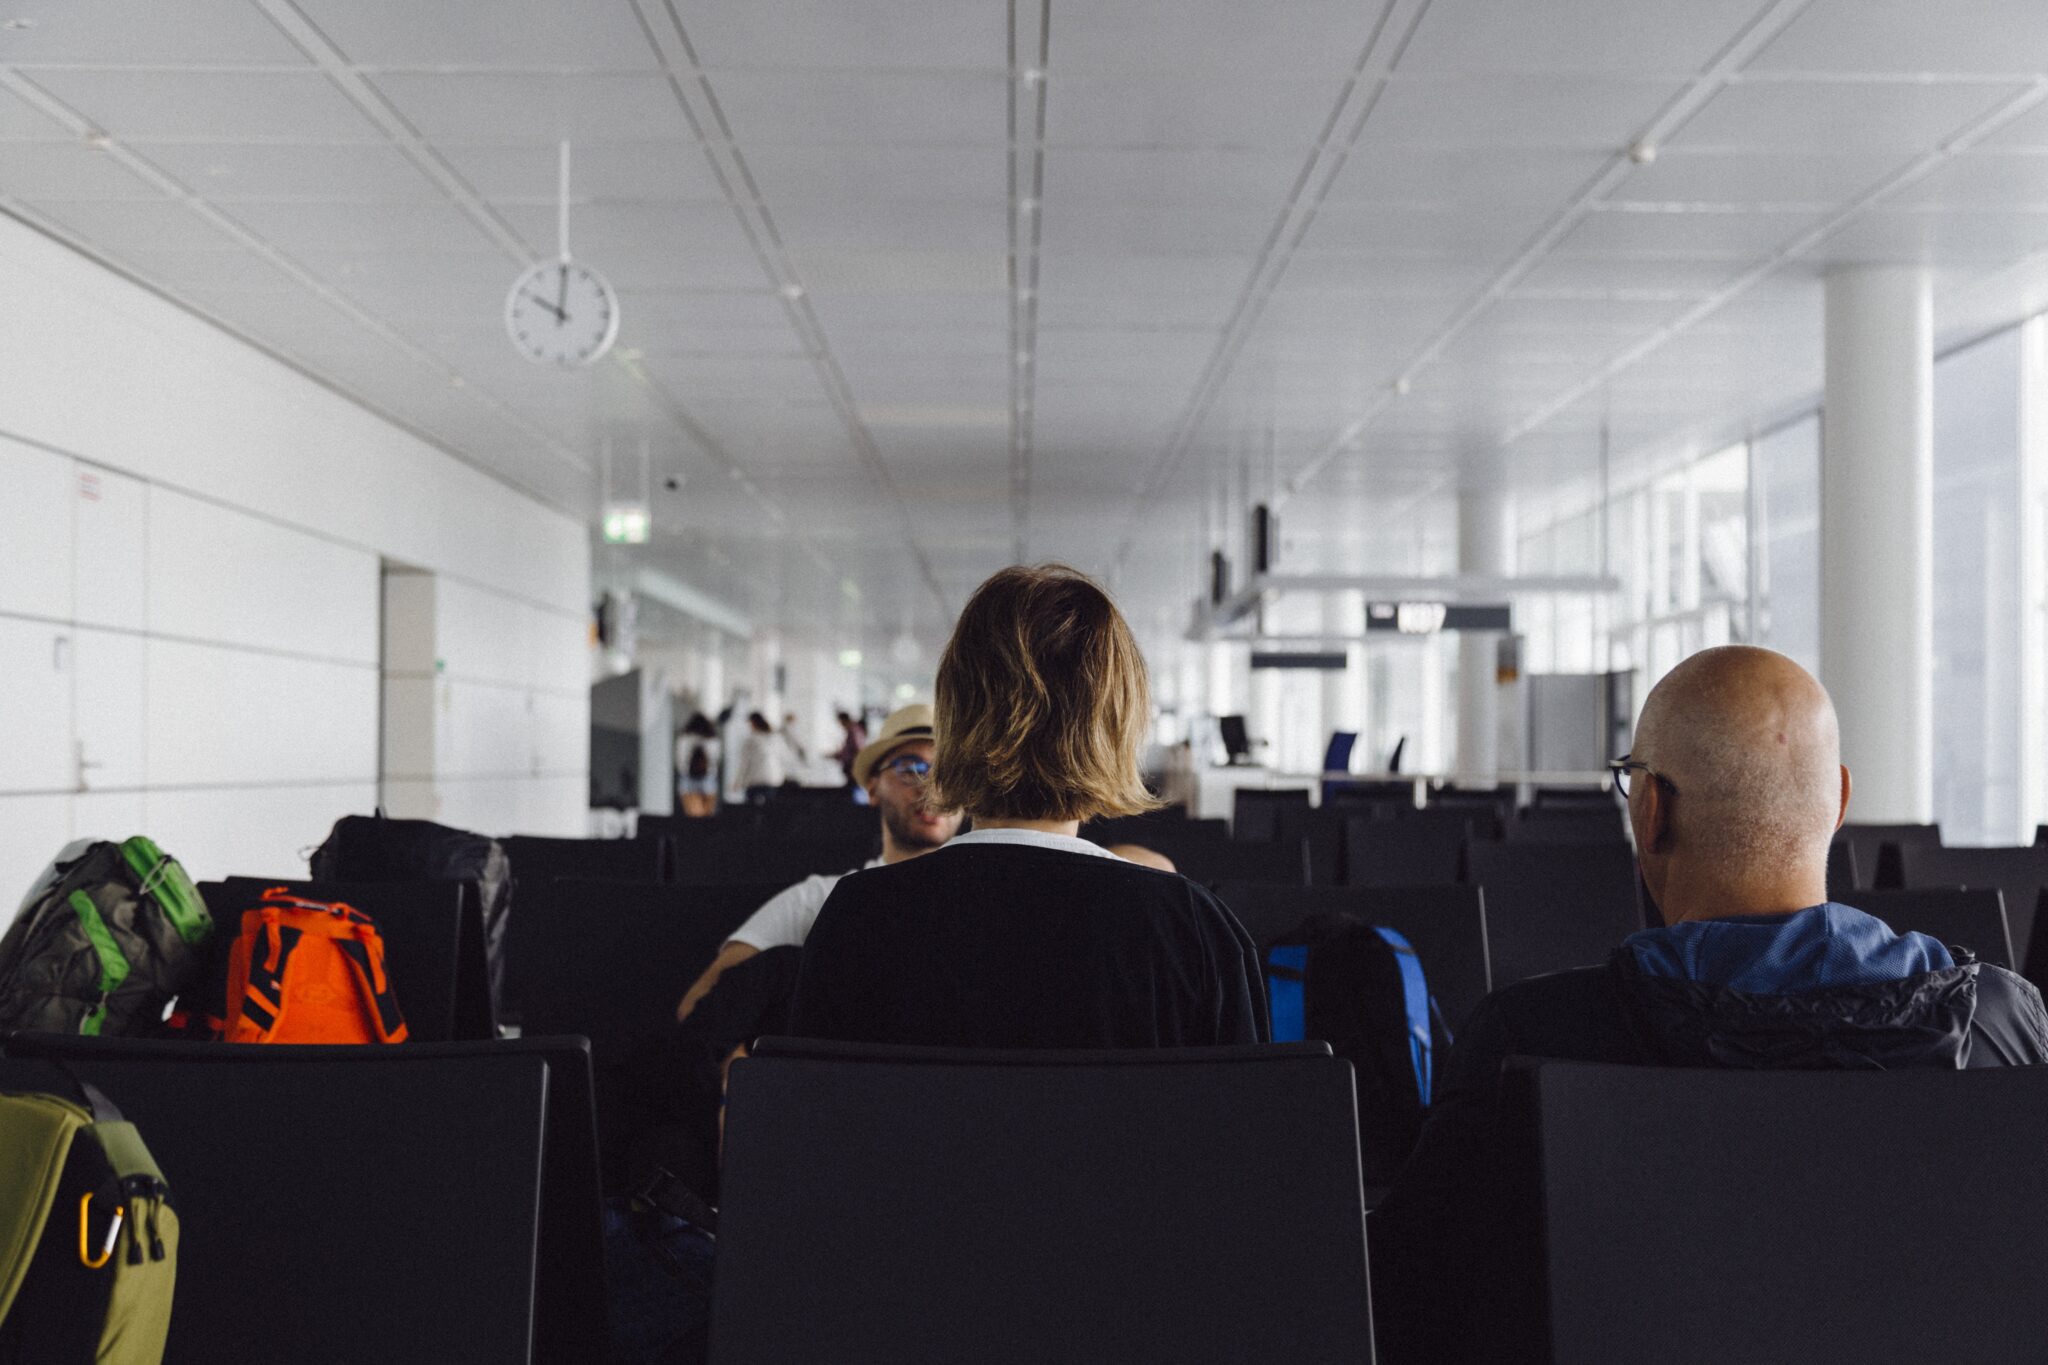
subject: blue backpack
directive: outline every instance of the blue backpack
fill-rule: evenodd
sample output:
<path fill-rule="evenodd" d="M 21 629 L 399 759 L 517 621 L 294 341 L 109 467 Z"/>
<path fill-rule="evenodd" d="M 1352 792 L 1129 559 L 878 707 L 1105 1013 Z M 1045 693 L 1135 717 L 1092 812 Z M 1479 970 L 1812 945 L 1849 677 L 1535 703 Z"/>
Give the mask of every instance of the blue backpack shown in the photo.
<path fill-rule="evenodd" d="M 1450 1039 L 1428 990 L 1422 963 L 1404 936 L 1349 913 L 1315 914 L 1266 950 L 1265 971 L 1273 1042 L 1322 1040 L 1354 1064 L 1365 1180 L 1368 1185 L 1388 1184 L 1415 1145 L 1431 1097 L 1435 1038 Z"/>

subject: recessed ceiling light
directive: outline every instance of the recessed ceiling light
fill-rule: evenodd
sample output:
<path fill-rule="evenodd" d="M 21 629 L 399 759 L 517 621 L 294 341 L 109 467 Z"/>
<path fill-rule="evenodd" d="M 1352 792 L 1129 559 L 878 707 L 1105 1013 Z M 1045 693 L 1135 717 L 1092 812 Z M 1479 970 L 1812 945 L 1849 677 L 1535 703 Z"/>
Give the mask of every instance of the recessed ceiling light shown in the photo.
<path fill-rule="evenodd" d="M 779 292 L 784 299 L 794 300 L 802 298 L 805 292 L 802 286 L 793 283 L 782 286 Z"/>
<path fill-rule="evenodd" d="M 448 382 L 448 387 L 458 389 L 466 387 L 466 379 L 460 374 L 450 375 Z"/>
<path fill-rule="evenodd" d="M 27 30 L 35 27 L 36 22 L 33 18 L 17 17 L 0 21 L 0 29 L 15 31 Z"/>
<path fill-rule="evenodd" d="M 109 149 L 112 144 L 112 139 L 107 133 L 96 131 L 86 135 L 84 141 L 90 149 L 103 151 Z"/>
<path fill-rule="evenodd" d="M 615 353 L 618 359 L 624 362 L 633 363 L 638 362 L 644 359 L 644 352 L 638 347 L 622 347 Z"/>

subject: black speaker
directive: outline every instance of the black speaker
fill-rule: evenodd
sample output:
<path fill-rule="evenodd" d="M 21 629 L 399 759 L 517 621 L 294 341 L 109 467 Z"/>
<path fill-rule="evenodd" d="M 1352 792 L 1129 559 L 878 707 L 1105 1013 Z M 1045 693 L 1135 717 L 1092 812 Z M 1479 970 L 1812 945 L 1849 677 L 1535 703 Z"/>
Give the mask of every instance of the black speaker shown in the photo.
<path fill-rule="evenodd" d="M 1253 572 L 1261 575 L 1272 572 L 1278 551 L 1278 524 L 1268 505 L 1259 504 L 1253 507 L 1251 529 L 1251 555 Z"/>
<path fill-rule="evenodd" d="M 1228 560 L 1221 550 L 1211 552 L 1211 583 L 1210 596 L 1212 605 L 1221 606 L 1227 599 L 1230 593 L 1229 570 Z"/>

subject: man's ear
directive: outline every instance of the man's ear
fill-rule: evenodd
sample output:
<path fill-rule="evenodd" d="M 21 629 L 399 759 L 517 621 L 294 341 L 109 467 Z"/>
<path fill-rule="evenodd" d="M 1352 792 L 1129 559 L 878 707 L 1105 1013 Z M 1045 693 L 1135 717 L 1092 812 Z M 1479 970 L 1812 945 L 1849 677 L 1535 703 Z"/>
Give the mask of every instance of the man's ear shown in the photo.
<path fill-rule="evenodd" d="M 1835 828 L 1838 830 L 1845 824 L 1850 805 L 1852 786 L 1851 773 L 1845 764 L 1840 767 L 1840 806 Z"/>
<path fill-rule="evenodd" d="M 1647 837 L 1646 846 L 1649 851 L 1662 852 L 1669 848 L 1672 830 L 1672 793 L 1662 780 L 1644 772 L 1643 813 L 1644 833 Z"/>

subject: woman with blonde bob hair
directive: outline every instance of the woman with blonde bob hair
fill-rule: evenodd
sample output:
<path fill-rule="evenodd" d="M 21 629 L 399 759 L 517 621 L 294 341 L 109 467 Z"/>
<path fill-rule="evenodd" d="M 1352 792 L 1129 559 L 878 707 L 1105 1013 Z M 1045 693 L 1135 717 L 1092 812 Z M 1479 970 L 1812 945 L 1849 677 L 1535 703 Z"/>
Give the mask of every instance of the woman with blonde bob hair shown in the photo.
<path fill-rule="evenodd" d="M 1145 664 L 1125 620 L 1102 588 L 1073 568 L 1048 566 L 1005 568 L 980 585 L 963 610 L 939 665 L 935 698 L 933 802 L 972 815 L 975 827 L 925 858 L 857 873 L 839 882 L 807 940 L 788 1025 L 794 1035 L 882 1043 L 1015 1048 L 1197 1046 L 1260 1042 L 1265 1029 L 1255 947 L 1229 911 L 1206 890 L 1175 874 L 1139 866 L 1077 837 L 1087 818 L 1140 813 L 1157 805 L 1140 780 L 1138 757 L 1151 709 Z"/>

